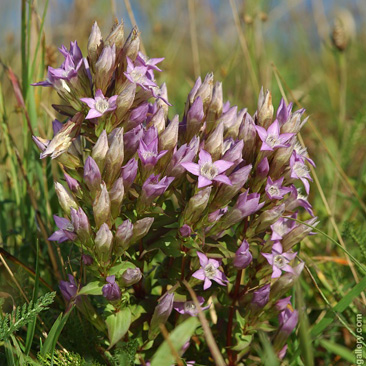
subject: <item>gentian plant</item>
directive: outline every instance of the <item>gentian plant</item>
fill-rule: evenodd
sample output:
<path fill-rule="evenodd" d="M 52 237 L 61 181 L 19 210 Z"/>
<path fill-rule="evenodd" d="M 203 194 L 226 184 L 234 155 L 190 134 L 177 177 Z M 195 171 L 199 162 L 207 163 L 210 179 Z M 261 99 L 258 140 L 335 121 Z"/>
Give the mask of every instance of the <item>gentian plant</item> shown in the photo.
<path fill-rule="evenodd" d="M 294 247 L 309 234 L 316 221 L 310 204 L 300 192 L 309 192 L 311 178 L 307 164 L 314 164 L 298 141 L 297 134 L 306 121 L 302 119 L 304 110 L 295 111 L 282 100 L 275 114 L 270 91 L 259 92 L 258 107 L 254 114 L 223 101 L 222 83 L 214 81 L 213 73 L 197 79 L 187 98 L 182 116 L 171 116 L 166 84 L 158 85 L 154 77 L 162 58 L 150 59 L 139 51 L 140 39 L 136 28 L 124 40 L 123 24 L 116 25 L 105 39 L 95 22 L 84 56 L 76 41 L 60 49 L 65 60 L 59 68 L 49 68 L 47 80 L 36 84 L 54 88 L 63 102 L 56 109 L 65 119 L 53 123 L 54 135 L 50 141 L 34 137 L 42 158 L 55 159 L 63 169 L 65 180 L 54 184 L 63 215 L 54 216 L 56 229 L 49 239 L 61 246 L 75 246 L 79 265 L 70 267 L 67 281 L 61 281 L 60 289 L 70 312 L 74 304 L 100 332 L 100 346 L 110 353 L 116 345 L 132 340 L 137 343 L 135 363 L 145 365 L 160 365 L 159 354 L 170 332 L 175 353 L 168 347 L 165 355 L 167 364 L 212 364 L 227 365 L 254 364 L 252 356 L 258 356 L 258 332 L 267 332 L 275 353 L 281 359 L 285 357 L 288 337 L 296 327 L 298 315 L 287 295 L 304 267 Z M 197 315 L 205 317 L 210 327 L 202 327 Z M 210 344 L 208 331 L 214 335 L 216 346 Z M 303 225 L 297 218 L 311 216 Z M 180 337 L 173 334 L 185 328 Z"/>

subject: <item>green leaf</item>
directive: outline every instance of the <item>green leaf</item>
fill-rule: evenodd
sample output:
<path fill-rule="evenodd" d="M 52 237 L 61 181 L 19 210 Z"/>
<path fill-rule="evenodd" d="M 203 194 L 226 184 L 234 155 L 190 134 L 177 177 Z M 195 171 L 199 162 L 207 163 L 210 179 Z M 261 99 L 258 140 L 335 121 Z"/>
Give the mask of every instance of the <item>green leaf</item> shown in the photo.
<path fill-rule="evenodd" d="M 129 268 L 136 268 L 136 267 L 133 263 L 126 261 L 123 262 L 118 264 L 112 267 L 109 271 L 109 275 L 116 275 L 116 277 L 121 277 L 118 275 L 122 275 L 125 270 Z"/>
<path fill-rule="evenodd" d="M 80 291 L 79 290 L 78 295 L 102 295 L 102 289 L 104 285 L 102 282 L 98 281 L 95 281 L 88 283 L 86 286 L 82 287 Z"/>
<path fill-rule="evenodd" d="M 64 315 L 61 313 L 54 323 L 44 343 L 41 348 L 40 352 L 42 356 L 44 356 L 49 353 L 53 353 L 55 349 L 57 341 L 62 331 L 62 330 L 66 323 L 71 312 L 70 310 L 69 312 Z"/>
<path fill-rule="evenodd" d="M 323 332 L 326 327 L 332 324 L 334 317 L 334 313 L 341 313 L 351 304 L 354 299 L 360 295 L 362 291 L 366 288 L 366 276 L 361 281 L 350 290 L 338 303 L 338 304 L 328 311 L 324 317 L 319 323 L 314 326 L 311 332 L 311 336 L 314 338 Z"/>
<path fill-rule="evenodd" d="M 191 317 L 176 327 L 173 331 L 169 336 L 170 343 L 172 344 L 178 353 L 184 345 L 192 336 L 196 329 L 200 323 L 196 317 Z M 172 354 L 169 345 L 167 341 L 164 341 L 158 349 L 154 355 L 151 362 L 151 366 L 169 366 L 174 364 L 175 358 Z"/>
<path fill-rule="evenodd" d="M 108 335 L 110 343 L 109 349 L 113 347 L 127 332 L 130 326 L 131 322 L 131 312 L 129 308 L 124 308 L 115 313 L 111 313 L 106 319 L 106 322 L 108 330 Z"/>
<path fill-rule="evenodd" d="M 321 341 L 320 339 L 320 344 L 329 352 L 339 356 L 345 360 L 346 360 L 352 363 L 355 361 L 355 354 L 347 348 L 343 346 L 324 339 L 322 339 Z"/>

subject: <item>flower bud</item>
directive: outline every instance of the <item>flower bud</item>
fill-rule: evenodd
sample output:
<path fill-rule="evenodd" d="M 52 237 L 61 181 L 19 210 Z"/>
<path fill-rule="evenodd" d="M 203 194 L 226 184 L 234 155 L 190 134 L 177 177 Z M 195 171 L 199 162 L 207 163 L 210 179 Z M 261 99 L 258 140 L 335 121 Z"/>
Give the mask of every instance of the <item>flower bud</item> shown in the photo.
<path fill-rule="evenodd" d="M 123 128 L 117 128 L 112 140 L 108 151 L 106 157 L 104 174 L 106 183 L 110 185 L 114 182 L 116 178 L 119 174 L 123 163 L 124 155 L 123 130 Z"/>
<path fill-rule="evenodd" d="M 129 219 L 127 219 L 118 227 L 115 236 L 115 245 L 114 249 L 117 256 L 118 256 L 122 255 L 124 251 L 128 249 L 130 243 L 133 235 L 133 225 Z"/>
<path fill-rule="evenodd" d="M 197 97 L 194 101 L 187 114 L 186 140 L 189 141 L 196 135 L 198 134 L 202 126 L 202 122 L 205 116 L 203 108 L 203 103 L 201 97 Z"/>
<path fill-rule="evenodd" d="M 116 48 L 114 44 L 111 46 L 105 46 L 95 65 L 95 88 L 96 90 L 100 89 L 105 96 L 107 89 L 112 77 L 116 60 Z"/>
<path fill-rule="evenodd" d="M 160 107 L 154 115 L 147 126 L 148 128 L 153 127 L 155 127 L 159 135 L 164 131 L 165 127 L 166 120 L 165 119 L 165 114 L 164 109 Z"/>
<path fill-rule="evenodd" d="M 256 171 L 256 178 L 262 179 L 266 178 L 269 172 L 269 167 L 268 158 L 266 157 L 261 160 L 261 161 L 258 165 Z"/>
<path fill-rule="evenodd" d="M 220 82 L 216 82 L 214 88 L 213 87 L 212 99 L 207 112 L 207 117 L 206 119 L 209 130 L 211 130 L 210 125 L 215 125 L 215 122 L 221 114 L 222 113 L 223 103 L 223 98 L 222 83 Z"/>
<path fill-rule="evenodd" d="M 83 177 L 86 184 L 93 196 L 94 196 L 96 192 L 100 189 L 101 181 L 101 176 L 98 165 L 97 164 L 92 157 L 89 156 L 86 160 L 84 167 L 84 175 Z"/>
<path fill-rule="evenodd" d="M 82 254 L 82 261 L 85 266 L 89 266 L 93 264 L 93 259 L 90 255 Z"/>
<path fill-rule="evenodd" d="M 122 60 L 126 60 L 127 57 L 131 59 L 134 62 L 136 58 L 140 47 L 140 41 L 139 32 L 136 26 L 135 26 L 130 33 L 123 47 L 122 56 Z"/>
<path fill-rule="evenodd" d="M 103 171 L 105 162 L 106 155 L 107 153 L 109 148 L 108 143 L 108 139 L 107 134 L 105 130 L 103 130 L 98 139 L 92 150 L 92 152 L 91 156 L 94 160 L 98 166 L 100 171 Z"/>
<path fill-rule="evenodd" d="M 210 195 L 213 186 L 209 186 L 199 191 L 196 195 L 191 197 L 182 215 L 182 222 L 189 224 L 193 224 L 200 220 L 202 214 L 206 208 L 209 201 Z"/>
<path fill-rule="evenodd" d="M 107 222 L 109 222 L 110 214 L 110 200 L 108 192 L 106 186 L 104 182 L 102 182 L 100 191 L 98 192 L 96 197 L 93 203 L 93 209 L 94 217 L 96 225 L 98 228 L 103 224 Z"/>
<path fill-rule="evenodd" d="M 164 118 L 166 121 L 166 119 L 168 115 L 168 111 L 169 103 L 165 103 L 168 102 L 168 96 L 166 83 L 163 83 L 160 88 L 160 95 L 159 93 L 160 98 L 156 101 L 158 109 L 162 109 L 164 112 Z"/>
<path fill-rule="evenodd" d="M 78 206 L 74 199 L 71 195 L 60 183 L 56 182 L 55 183 L 55 189 L 60 205 L 64 211 L 67 215 L 70 215 L 70 209 L 73 208 L 77 210 Z"/>
<path fill-rule="evenodd" d="M 173 293 L 166 293 L 161 299 L 159 303 L 156 307 L 154 311 L 150 325 L 149 332 L 149 339 L 154 339 L 160 331 L 159 324 L 165 324 L 169 317 L 173 309 L 174 295 Z"/>
<path fill-rule="evenodd" d="M 244 142 L 243 154 L 243 158 L 248 162 L 252 162 L 255 152 L 255 148 L 257 133 L 255 128 L 255 124 L 251 116 L 247 113 L 246 113 L 243 120 L 239 130 L 239 138 L 243 140 Z"/>
<path fill-rule="evenodd" d="M 122 167 L 122 175 L 124 187 L 125 191 L 127 192 L 134 181 L 136 177 L 138 168 L 138 163 L 136 159 L 133 158 L 128 161 L 126 165 Z"/>
<path fill-rule="evenodd" d="M 253 258 L 251 253 L 249 250 L 249 243 L 245 240 L 243 240 L 242 244 L 236 252 L 233 264 L 237 269 L 244 269 L 249 266 Z"/>
<path fill-rule="evenodd" d="M 176 147 L 178 139 L 179 115 L 175 115 L 173 119 L 159 137 L 159 151 L 165 150 L 169 150 L 171 151 Z"/>
<path fill-rule="evenodd" d="M 136 127 L 146 120 L 147 114 L 149 109 L 149 105 L 147 102 L 143 103 L 137 107 L 131 110 L 128 117 L 126 117 L 127 122 L 125 123 L 124 124 L 124 129 L 126 132 Z"/>
<path fill-rule="evenodd" d="M 284 203 L 280 205 L 278 205 L 269 210 L 266 210 L 260 214 L 258 218 L 253 222 L 247 232 L 248 237 L 251 237 L 252 235 L 260 233 L 265 230 L 271 225 L 279 219 L 285 210 L 285 205 Z"/>
<path fill-rule="evenodd" d="M 64 173 L 64 176 L 67 184 L 71 192 L 76 193 L 80 190 L 80 185 L 77 180 L 73 178 L 69 175 L 66 173 Z"/>
<path fill-rule="evenodd" d="M 266 89 L 265 95 L 262 86 L 260 93 L 258 103 L 257 116 L 259 125 L 266 129 L 268 128 L 272 121 L 274 110 L 272 103 L 272 96 L 270 91 Z"/>
<path fill-rule="evenodd" d="M 223 139 L 224 125 L 222 121 L 216 128 L 209 136 L 205 143 L 205 150 L 209 153 L 211 154 L 213 161 L 217 160 L 221 157 L 223 150 Z"/>
<path fill-rule="evenodd" d="M 124 136 L 124 147 L 125 159 L 128 160 L 132 158 L 136 152 L 139 146 L 141 140 L 144 134 L 144 130 L 142 129 L 141 125 L 140 125 L 135 128 L 127 132 Z"/>
<path fill-rule="evenodd" d="M 221 185 L 218 190 L 217 194 L 216 194 L 212 203 L 211 209 L 215 210 L 216 209 L 226 206 L 236 195 L 244 185 L 247 181 L 250 173 L 252 169 L 252 165 L 247 165 L 230 174 L 229 178 L 232 184 L 231 186 L 227 185 Z"/>
<path fill-rule="evenodd" d="M 179 234 L 183 237 L 189 237 L 191 235 L 192 231 L 191 227 L 189 225 L 185 224 L 179 229 Z"/>
<path fill-rule="evenodd" d="M 136 267 L 137 268 L 128 268 L 122 275 L 120 281 L 121 285 L 124 287 L 132 286 L 133 285 L 140 281 L 142 277 L 142 274 L 140 269 Z"/>
<path fill-rule="evenodd" d="M 123 178 L 121 177 L 116 180 L 111 189 L 109 192 L 110 201 L 111 207 L 111 213 L 113 218 L 115 218 L 119 216 L 124 195 L 124 189 Z"/>
<path fill-rule="evenodd" d="M 201 77 L 198 77 L 196 80 L 194 85 L 190 92 L 189 92 L 185 108 L 185 114 L 187 114 L 188 110 L 192 105 L 195 99 L 196 99 L 196 95 L 198 90 L 202 84 Z"/>
<path fill-rule="evenodd" d="M 121 23 L 116 22 L 113 26 L 111 31 L 104 41 L 104 44 L 108 46 L 112 46 L 113 44 L 116 46 L 116 50 L 117 54 L 122 48 L 124 43 L 124 25 L 122 21 L 121 22 Z"/>
<path fill-rule="evenodd" d="M 136 89 L 136 84 L 132 83 L 128 83 L 126 86 L 118 96 L 116 101 L 117 107 L 116 112 L 115 112 L 118 123 L 121 122 L 124 117 L 127 113 L 127 112 L 130 108 L 131 107 L 135 97 Z"/>
<path fill-rule="evenodd" d="M 135 222 L 133 226 L 133 235 L 131 240 L 131 244 L 135 243 L 144 237 L 149 231 L 151 226 L 155 219 L 151 217 L 147 217 L 142 219 Z"/>
<path fill-rule="evenodd" d="M 94 66 L 96 61 L 97 61 L 99 54 L 99 50 L 98 50 L 102 42 L 102 35 L 99 27 L 96 22 L 94 22 L 89 38 L 87 47 L 90 64 L 91 67 L 94 72 Z"/>
<path fill-rule="evenodd" d="M 213 73 L 208 73 L 205 78 L 203 83 L 199 87 L 195 96 L 195 98 L 200 97 L 201 97 L 204 107 L 205 110 L 209 104 L 210 104 L 212 99 L 213 83 L 214 76 Z"/>
<path fill-rule="evenodd" d="M 111 258 L 112 251 L 113 247 L 112 243 L 113 241 L 113 235 L 108 226 L 108 225 L 104 223 L 100 227 L 97 233 L 94 242 L 95 240 L 95 251 L 99 261 L 104 265 L 108 264 Z"/>
<path fill-rule="evenodd" d="M 88 218 L 83 210 L 79 207 L 76 211 L 74 208 L 71 208 L 71 219 L 76 233 L 79 239 L 82 243 L 88 243 L 90 242 L 91 234 L 91 229 Z"/>
<path fill-rule="evenodd" d="M 115 281 L 115 277 L 114 275 L 112 276 L 108 276 L 106 279 L 107 284 L 103 286 L 102 291 L 103 295 L 107 300 L 112 301 L 116 301 L 120 299 L 121 297 L 121 291 L 118 285 Z"/>
<path fill-rule="evenodd" d="M 268 284 L 266 285 L 265 285 L 258 290 L 253 293 L 252 306 L 255 308 L 262 308 L 268 303 L 269 299 L 270 289 L 270 285 Z"/>

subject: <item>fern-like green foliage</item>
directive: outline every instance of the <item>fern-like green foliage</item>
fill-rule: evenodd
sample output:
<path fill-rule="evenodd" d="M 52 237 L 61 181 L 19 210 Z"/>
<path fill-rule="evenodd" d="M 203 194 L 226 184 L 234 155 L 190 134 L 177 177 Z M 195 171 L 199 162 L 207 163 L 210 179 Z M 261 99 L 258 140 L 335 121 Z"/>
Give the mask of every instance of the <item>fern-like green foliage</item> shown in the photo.
<path fill-rule="evenodd" d="M 48 307 L 54 300 L 56 292 L 51 292 L 39 297 L 34 305 L 31 300 L 28 305 L 26 302 L 24 305 L 13 310 L 12 314 L 6 314 L 0 321 L 0 341 L 8 339 L 11 335 L 22 327 L 27 325 L 30 321 L 42 311 L 48 309 Z"/>
<path fill-rule="evenodd" d="M 102 366 L 100 363 L 93 361 L 88 362 L 83 359 L 83 357 L 78 354 L 73 352 L 63 351 L 56 350 L 53 356 L 53 364 L 52 361 L 52 354 L 48 354 L 43 357 L 39 352 L 38 356 L 38 360 L 42 366 L 51 366 L 51 364 L 54 366 Z"/>
<path fill-rule="evenodd" d="M 135 365 L 135 358 L 137 350 L 139 345 L 137 340 L 131 340 L 127 342 L 124 342 L 119 346 L 116 349 L 113 356 L 113 360 L 114 366 L 131 366 Z"/>
<path fill-rule="evenodd" d="M 361 253 L 365 260 L 366 260 L 366 234 L 364 226 L 363 226 L 356 222 L 347 222 L 344 226 L 343 236 L 344 236 L 346 240 L 348 239 L 359 246 Z"/>

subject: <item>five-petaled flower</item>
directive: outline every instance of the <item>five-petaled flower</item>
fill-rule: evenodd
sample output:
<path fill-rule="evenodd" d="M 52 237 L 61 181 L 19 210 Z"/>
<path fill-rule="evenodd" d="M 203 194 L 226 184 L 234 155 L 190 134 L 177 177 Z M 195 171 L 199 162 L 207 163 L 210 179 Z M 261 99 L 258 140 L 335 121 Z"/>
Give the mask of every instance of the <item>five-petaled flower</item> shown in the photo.
<path fill-rule="evenodd" d="M 228 280 L 223 272 L 218 269 L 222 263 L 220 261 L 213 259 L 209 259 L 203 253 L 197 252 L 198 257 L 200 262 L 201 268 L 192 274 L 192 276 L 200 280 L 204 281 L 203 289 L 205 290 L 212 286 L 212 280 L 213 280 L 223 286 L 227 286 Z"/>
<path fill-rule="evenodd" d="M 272 249 L 272 253 L 261 253 L 266 258 L 268 262 L 272 267 L 273 271 L 272 278 L 276 278 L 280 277 L 283 271 L 291 273 L 295 273 L 293 269 L 288 263 L 295 258 L 297 254 L 297 252 L 294 253 L 284 252 L 282 246 L 280 242 L 274 242 Z"/>
<path fill-rule="evenodd" d="M 267 179 L 267 183 L 265 189 L 265 191 L 270 200 L 277 199 L 281 199 L 283 198 L 285 194 L 289 193 L 291 190 L 290 188 L 282 186 L 284 180 L 284 176 L 274 182 L 269 176 Z"/>
<path fill-rule="evenodd" d="M 198 176 L 198 188 L 202 188 L 211 185 L 213 181 L 221 182 L 228 185 L 232 185 L 231 181 L 226 175 L 221 174 L 231 167 L 235 163 L 223 160 L 218 160 L 213 162 L 210 154 L 204 150 L 201 150 L 199 154 L 199 159 L 198 164 L 191 162 L 180 163 L 186 170 L 195 175 Z"/>
<path fill-rule="evenodd" d="M 81 98 L 80 100 L 88 105 L 90 109 L 85 119 L 89 119 L 96 118 L 100 117 L 106 113 L 115 110 L 117 107 L 116 102 L 118 95 L 115 95 L 109 98 L 105 97 L 100 89 L 98 89 L 95 94 L 95 98 Z"/>
<path fill-rule="evenodd" d="M 280 128 L 279 123 L 276 119 L 268 128 L 267 130 L 260 126 L 255 126 L 256 129 L 259 136 L 262 141 L 261 151 L 272 151 L 277 148 L 282 147 L 287 147 L 289 146 L 285 143 L 295 134 L 289 133 L 280 134 Z"/>
<path fill-rule="evenodd" d="M 180 302 L 176 300 L 173 304 L 173 308 L 178 312 L 183 315 L 187 314 L 191 316 L 197 316 L 198 312 L 199 312 L 198 309 L 195 304 L 194 301 L 184 301 Z M 198 296 L 197 299 L 203 311 L 207 309 L 211 306 L 209 305 L 202 307 L 202 306 L 205 301 L 205 300 L 202 296 Z"/>

